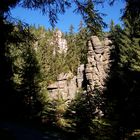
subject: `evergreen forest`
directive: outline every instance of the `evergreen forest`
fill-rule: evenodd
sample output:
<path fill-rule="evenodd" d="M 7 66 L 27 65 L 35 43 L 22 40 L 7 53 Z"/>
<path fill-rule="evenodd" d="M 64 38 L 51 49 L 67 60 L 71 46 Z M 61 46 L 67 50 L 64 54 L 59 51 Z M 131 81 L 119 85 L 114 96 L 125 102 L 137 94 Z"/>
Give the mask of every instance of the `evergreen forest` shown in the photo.
<path fill-rule="evenodd" d="M 110 22 L 109 31 L 105 32 L 104 29 L 107 25 L 103 20 L 101 12 L 95 9 L 95 5 L 102 4 L 107 1 L 112 6 L 117 0 L 33 0 L 0 0 L 0 139 L 3 140 L 33 140 L 106 140 L 140 140 L 140 0 L 123 0 L 125 6 L 120 17 L 123 25 L 116 24 L 113 20 Z M 71 100 L 66 100 L 61 96 L 51 99 L 49 94 L 51 94 L 48 90 L 48 86 L 55 83 L 58 79 L 58 76 L 63 73 L 70 73 L 75 77 L 77 74 L 77 70 L 81 64 L 86 65 L 88 61 L 87 57 L 88 53 L 87 43 L 91 36 L 97 36 L 102 42 L 106 37 L 111 40 L 110 57 L 110 68 L 109 73 L 105 81 L 106 88 L 101 92 L 97 89 L 95 83 L 95 90 L 91 90 L 88 92 L 86 85 L 89 81 L 85 80 L 82 84 L 84 86 L 75 93 L 75 98 Z M 73 2 L 75 5 L 75 14 L 80 14 L 83 18 L 79 25 L 78 32 L 74 32 L 74 27 L 71 25 L 68 32 L 62 33 L 62 37 L 67 41 L 67 53 L 57 51 L 59 47 L 56 40 L 56 33 L 60 30 L 54 27 L 58 21 L 58 15 L 66 12 L 67 8 L 71 8 Z M 53 28 L 51 29 L 47 29 L 43 26 L 35 27 L 12 17 L 10 11 L 19 5 L 24 8 L 34 10 L 40 10 L 42 14 L 47 15 Z M 103 115 L 97 114 L 97 108 L 101 111 Z"/>

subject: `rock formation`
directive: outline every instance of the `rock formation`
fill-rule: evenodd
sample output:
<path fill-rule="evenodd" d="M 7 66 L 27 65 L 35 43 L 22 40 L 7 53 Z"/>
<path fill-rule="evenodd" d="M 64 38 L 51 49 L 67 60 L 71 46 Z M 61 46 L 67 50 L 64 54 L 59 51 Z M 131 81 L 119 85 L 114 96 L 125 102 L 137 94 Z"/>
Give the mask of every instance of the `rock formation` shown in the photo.
<path fill-rule="evenodd" d="M 87 46 L 88 44 L 88 51 L 87 58 L 88 64 L 87 62 L 85 70 L 87 81 L 87 89 L 90 90 L 94 90 L 96 88 L 101 91 L 105 88 L 105 85 L 106 79 L 108 75 L 110 62 L 110 49 L 109 44 L 110 46 L 111 41 L 106 38 L 105 39 L 102 43 L 97 36 L 92 36 L 90 40 L 89 39 Z"/>
<path fill-rule="evenodd" d="M 65 100 L 70 100 L 75 98 L 76 91 L 77 93 L 79 89 L 83 88 L 83 82 L 84 84 L 84 89 L 87 89 L 87 91 L 93 91 L 96 89 L 100 90 L 102 92 L 105 87 L 106 79 L 107 79 L 110 65 L 110 49 L 111 41 L 106 38 L 105 38 L 102 43 L 97 36 L 92 36 L 88 42 L 87 45 L 88 49 L 87 56 L 87 64 L 85 65 L 83 64 L 78 67 L 77 71 L 77 75 L 75 76 L 71 73 L 63 74 L 65 73 L 60 74 L 57 79 L 57 81 L 49 86 L 48 87 L 49 94 L 51 98 L 54 98 L 61 97 Z M 61 35 L 59 31 L 58 34 L 60 40 Z M 66 49 L 62 49 L 66 52 L 67 48 L 63 47 Z M 59 46 L 61 44 L 60 42 Z"/>
<path fill-rule="evenodd" d="M 84 75 L 84 71 L 85 69 L 84 64 L 82 64 L 78 67 L 77 72 L 77 77 L 76 75 L 77 84 L 77 88 L 79 89 L 83 87 Z"/>
<path fill-rule="evenodd" d="M 52 84 L 48 86 L 48 90 L 50 94 L 49 93 L 50 98 L 55 99 L 59 98 L 60 97 L 64 99 L 65 100 L 69 100 L 74 99 L 77 88 L 76 83 L 76 76 L 75 76 L 71 73 L 65 73 L 67 74 L 61 73 L 58 77 L 56 82 L 55 82 Z"/>
<path fill-rule="evenodd" d="M 67 43 L 66 39 L 62 38 L 62 32 L 59 30 L 58 30 L 54 33 L 54 37 L 53 42 L 58 48 L 57 50 L 55 47 L 54 53 L 54 55 L 56 50 L 60 53 L 67 53 L 68 47 L 67 48 Z"/>

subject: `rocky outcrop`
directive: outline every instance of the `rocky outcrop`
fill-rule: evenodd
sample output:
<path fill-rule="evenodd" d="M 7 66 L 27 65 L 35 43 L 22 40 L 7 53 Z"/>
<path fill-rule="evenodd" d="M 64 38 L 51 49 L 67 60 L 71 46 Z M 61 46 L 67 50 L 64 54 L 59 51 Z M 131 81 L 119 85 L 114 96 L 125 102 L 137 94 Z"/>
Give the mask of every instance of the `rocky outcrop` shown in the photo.
<path fill-rule="evenodd" d="M 97 36 L 92 36 L 88 42 L 87 45 L 88 49 L 87 56 L 87 64 L 85 65 L 83 64 L 78 67 L 77 71 L 77 75 L 75 76 L 71 73 L 63 74 L 65 73 L 60 74 L 57 79 L 57 81 L 49 86 L 48 85 L 48 89 L 50 97 L 54 99 L 55 98 L 61 97 L 65 100 L 70 100 L 75 98 L 75 95 L 78 90 L 82 88 L 86 89 L 88 91 L 93 91 L 96 89 L 100 90 L 102 92 L 105 87 L 106 80 L 108 76 L 110 65 L 110 49 L 111 41 L 107 38 L 106 38 L 101 42 Z"/>
<path fill-rule="evenodd" d="M 48 86 L 49 96 L 50 98 L 55 99 L 59 98 L 60 97 L 64 99 L 65 100 L 69 100 L 74 99 L 76 91 L 77 91 L 76 80 L 76 76 L 75 76 L 71 73 L 65 73 L 67 74 L 61 73 L 58 77 L 56 82 L 55 82 L 52 84 Z"/>
<path fill-rule="evenodd" d="M 87 82 L 87 89 L 93 91 L 95 88 L 101 91 L 105 88 L 105 83 L 108 76 L 109 69 L 110 65 L 110 46 L 111 41 L 106 38 L 105 39 L 102 43 L 97 36 L 92 36 L 90 40 L 89 39 L 87 46 L 88 44 L 88 50 L 87 59 L 88 63 L 86 65 L 85 71 Z"/>
<path fill-rule="evenodd" d="M 77 84 L 77 88 L 79 89 L 83 88 L 84 74 L 85 67 L 84 64 L 82 64 L 78 67 L 77 72 L 77 77 L 76 75 Z"/>
<path fill-rule="evenodd" d="M 55 55 L 56 51 L 60 53 L 67 53 L 68 48 L 66 39 L 62 38 L 62 32 L 59 30 L 58 30 L 54 33 L 54 37 L 53 42 L 55 46 L 56 44 L 57 48 L 55 48 L 54 53 Z"/>

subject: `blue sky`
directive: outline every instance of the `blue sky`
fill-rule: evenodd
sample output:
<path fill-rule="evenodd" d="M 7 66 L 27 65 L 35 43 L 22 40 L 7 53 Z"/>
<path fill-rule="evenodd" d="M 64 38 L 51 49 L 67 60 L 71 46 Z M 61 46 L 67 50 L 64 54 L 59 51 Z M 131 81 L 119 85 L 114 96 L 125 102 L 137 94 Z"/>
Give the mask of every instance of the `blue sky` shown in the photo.
<path fill-rule="evenodd" d="M 49 21 L 47 16 L 43 16 L 40 11 L 37 11 L 25 9 L 20 7 L 17 7 L 13 9 L 12 8 L 11 13 L 13 17 L 21 20 L 31 25 L 35 25 L 36 27 L 40 25 L 45 27 L 47 30 L 47 28 L 51 28 Z M 71 24 L 74 26 L 75 30 L 75 32 L 77 31 L 78 27 L 79 24 L 82 19 L 82 17 L 80 15 L 73 13 L 74 8 L 73 7 L 69 9 L 68 9 L 64 15 L 59 15 L 59 19 L 57 25 L 56 23 L 56 27 L 64 32 L 68 32 Z M 103 6 L 100 5 L 95 8 L 103 13 L 107 14 L 107 16 L 103 17 L 104 20 L 108 25 L 110 22 L 112 18 L 117 25 L 117 23 L 121 23 L 120 20 L 120 15 L 121 17 L 120 10 L 124 7 L 124 3 L 120 0 L 119 0 L 115 2 L 113 6 L 110 6 L 106 3 L 105 2 Z M 107 30 L 109 29 L 104 29 Z"/>

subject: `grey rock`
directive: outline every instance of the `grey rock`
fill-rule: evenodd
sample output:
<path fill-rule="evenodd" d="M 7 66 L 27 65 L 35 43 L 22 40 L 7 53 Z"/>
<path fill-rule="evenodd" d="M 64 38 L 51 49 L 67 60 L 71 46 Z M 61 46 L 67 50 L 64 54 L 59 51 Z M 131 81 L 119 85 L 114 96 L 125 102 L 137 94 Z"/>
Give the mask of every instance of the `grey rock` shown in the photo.
<path fill-rule="evenodd" d="M 48 86 L 48 90 L 50 93 L 50 98 L 54 99 L 55 98 L 61 97 L 65 100 L 70 100 L 74 99 L 76 94 L 79 90 L 79 89 L 83 88 L 83 82 L 86 80 L 85 84 L 86 82 L 87 91 L 94 91 L 96 87 L 102 94 L 106 86 L 106 82 L 110 68 L 110 46 L 111 42 L 110 40 L 106 38 L 102 43 L 97 36 L 93 36 L 88 40 L 87 47 L 88 47 L 87 50 L 88 50 L 87 55 L 87 64 L 85 65 L 83 64 L 78 67 L 77 71 L 77 75 L 74 76 L 71 72 L 67 73 L 62 73 L 57 77 L 57 81 L 52 84 Z M 60 35 L 62 34 L 58 34 L 59 38 L 63 37 Z M 101 110 L 99 110 L 100 113 L 98 114 L 102 115 Z"/>
<path fill-rule="evenodd" d="M 94 47 L 95 46 L 101 46 L 102 45 L 101 42 L 97 36 L 91 36 L 91 41 Z"/>
<path fill-rule="evenodd" d="M 105 51 L 102 49 L 95 49 L 95 53 L 100 54 L 101 54 Z"/>
<path fill-rule="evenodd" d="M 87 56 L 88 60 L 88 64 L 86 64 L 86 70 L 85 68 L 86 77 L 89 82 L 90 86 L 92 85 L 92 87 L 96 86 L 96 88 L 98 87 L 101 91 L 103 90 L 105 85 L 105 80 L 103 79 L 106 79 L 108 74 L 109 70 L 110 48 L 109 44 L 110 45 L 111 42 L 107 37 L 102 43 L 97 36 L 92 36 L 90 40 L 88 42 L 88 51 Z"/>

